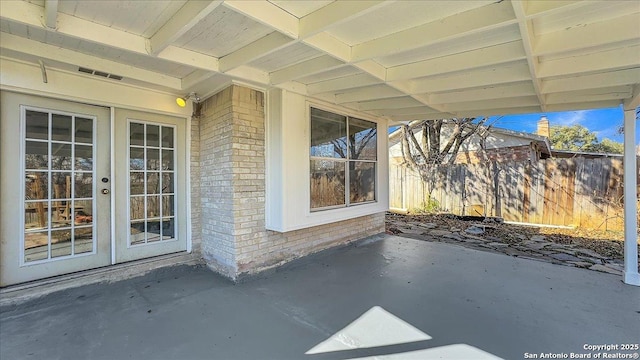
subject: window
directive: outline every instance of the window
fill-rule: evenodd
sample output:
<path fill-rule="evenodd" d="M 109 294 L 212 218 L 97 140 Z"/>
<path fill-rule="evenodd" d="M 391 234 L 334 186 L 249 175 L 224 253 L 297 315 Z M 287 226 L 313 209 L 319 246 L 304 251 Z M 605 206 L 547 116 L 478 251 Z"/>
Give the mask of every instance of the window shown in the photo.
<path fill-rule="evenodd" d="M 311 107 L 310 185 L 311 191 L 311 210 L 319 210 L 375 202 L 377 150 L 377 125 L 373 122 L 337 114 Z"/>

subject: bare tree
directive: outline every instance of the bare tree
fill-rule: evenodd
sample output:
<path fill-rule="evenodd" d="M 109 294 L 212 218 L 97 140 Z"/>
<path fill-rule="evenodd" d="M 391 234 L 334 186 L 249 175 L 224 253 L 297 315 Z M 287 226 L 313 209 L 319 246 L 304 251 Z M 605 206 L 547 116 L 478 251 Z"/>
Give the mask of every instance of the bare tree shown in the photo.
<path fill-rule="evenodd" d="M 425 174 L 429 166 L 441 164 L 454 164 L 457 155 L 462 145 L 474 134 L 478 133 L 488 118 L 459 118 L 417 121 L 407 125 L 402 125 L 402 130 L 403 134 L 402 139 L 401 149 L 404 162 L 422 174 Z M 416 139 L 415 130 L 420 129 L 422 134 L 421 143 Z M 451 129 L 443 133 L 443 127 Z"/>

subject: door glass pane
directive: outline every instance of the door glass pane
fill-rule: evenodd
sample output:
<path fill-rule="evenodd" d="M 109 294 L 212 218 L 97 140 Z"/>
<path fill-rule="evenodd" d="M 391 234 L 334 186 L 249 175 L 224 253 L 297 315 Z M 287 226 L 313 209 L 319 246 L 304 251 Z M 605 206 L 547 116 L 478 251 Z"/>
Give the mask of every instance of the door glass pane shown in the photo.
<path fill-rule="evenodd" d="M 130 145 L 143 146 L 144 146 L 144 124 L 132 123 L 130 125 Z"/>
<path fill-rule="evenodd" d="M 75 197 L 80 198 L 91 198 L 93 195 L 93 177 L 92 173 L 76 173 L 75 178 Z"/>
<path fill-rule="evenodd" d="M 140 148 L 132 147 L 130 149 L 130 169 L 133 170 L 144 170 L 144 148 Z"/>
<path fill-rule="evenodd" d="M 310 176 L 311 190 L 311 208 L 319 208 L 332 206 L 345 205 L 345 162 L 328 160 L 311 160 L 311 172 Z"/>
<path fill-rule="evenodd" d="M 147 193 L 150 194 L 158 194 L 160 193 L 160 189 L 159 172 L 147 172 Z"/>
<path fill-rule="evenodd" d="M 52 126 L 51 130 L 52 140 L 71 142 L 72 140 L 72 117 L 67 115 L 53 114 L 52 117 Z"/>
<path fill-rule="evenodd" d="M 37 202 L 27 202 L 25 205 L 25 230 L 29 231 L 34 230 L 47 230 L 49 223 L 49 213 L 48 202 L 44 201 L 39 201 Z"/>
<path fill-rule="evenodd" d="M 153 220 L 149 220 L 147 223 L 147 242 L 155 242 L 160 240 L 160 221 L 159 219 L 155 219 Z"/>
<path fill-rule="evenodd" d="M 71 251 L 72 246 L 71 241 L 71 229 L 66 230 L 57 230 L 51 232 L 51 256 L 52 258 L 71 255 Z"/>
<path fill-rule="evenodd" d="M 174 170 L 174 151 L 170 150 L 162 150 L 162 169 L 165 170 Z"/>
<path fill-rule="evenodd" d="M 88 253 L 93 251 L 93 228 L 89 226 L 87 227 L 75 227 L 74 232 L 74 254 Z"/>
<path fill-rule="evenodd" d="M 166 218 L 162 219 L 162 240 L 167 240 L 174 239 L 175 237 L 175 219 L 173 218 Z"/>
<path fill-rule="evenodd" d="M 90 144 L 93 143 L 93 119 L 75 117 L 75 143 L 86 143 Z"/>
<path fill-rule="evenodd" d="M 25 169 L 48 169 L 48 142 L 44 142 L 26 141 L 25 148 Z"/>
<path fill-rule="evenodd" d="M 130 194 L 133 195 L 144 194 L 145 192 L 144 185 L 145 187 L 144 176 L 144 172 L 134 172 L 130 173 Z"/>
<path fill-rule="evenodd" d="M 81 200 L 79 201 L 74 201 L 73 206 L 73 210 L 75 214 L 74 217 L 74 221 L 75 225 L 91 225 L 93 222 L 93 215 L 92 200 Z"/>
<path fill-rule="evenodd" d="M 144 219 L 145 217 L 145 197 L 143 196 L 138 196 L 134 197 L 130 197 L 130 219 L 135 220 L 140 219 Z"/>
<path fill-rule="evenodd" d="M 25 215 L 24 238 L 25 262 L 49 259 L 94 251 L 96 241 L 93 237 L 93 155 L 93 127 L 95 119 L 27 110 L 25 114 L 26 136 L 24 140 L 25 157 L 24 188 L 25 198 L 24 211 Z"/>
<path fill-rule="evenodd" d="M 75 145 L 75 170 L 93 171 L 93 147 L 84 145 Z"/>
<path fill-rule="evenodd" d="M 175 209 L 174 198 L 173 194 L 168 196 L 163 196 L 162 199 L 163 203 L 162 214 L 164 216 L 174 216 L 175 214 Z"/>
<path fill-rule="evenodd" d="M 51 164 L 52 170 L 71 170 L 72 162 L 71 164 L 72 158 L 72 148 L 70 144 L 52 143 L 51 146 L 52 157 L 51 158 Z"/>
<path fill-rule="evenodd" d="M 145 243 L 145 237 L 146 233 L 145 231 L 146 227 L 144 219 L 141 221 L 135 221 L 131 222 L 130 237 L 130 241 L 131 245 L 139 245 Z"/>
<path fill-rule="evenodd" d="M 159 141 L 160 137 L 159 130 L 160 132 L 160 127 L 156 125 L 146 125 L 146 146 L 157 147 L 159 147 Z"/>
<path fill-rule="evenodd" d="M 152 218 L 161 216 L 160 215 L 160 197 L 158 196 L 147 196 L 147 218 Z"/>
<path fill-rule="evenodd" d="M 159 164 L 159 150 L 157 149 L 147 149 L 147 165 L 146 169 L 149 170 L 158 170 L 160 169 Z"/>
<path fill-rule="evenodd" d="M 40 200 L 48 198 L 48 172 L 25 172 L 25 200 Z"/>
<path fill-rule="evenodd" d="M 162 194 L 173 193 L 174 191 L 173 176 L 173 172 L 164 172 L 162 176 Z"/>
<path fill-rule="evenodd" d="M 27 110 L 25 115 L 26 125 L 26 138 L 31 139 L 37 139 L 48 140 L 48 133 L 49 129 L 48 122 L 48 113 L 39 112 L 37 111 Z"/>
<path fill-rule="evenodd" d="M 68 199 L 72 198 L 71 187 L 72 186 L 71 182 L 72 172 L 55 172 L 51 174 L 52 176 L 52 199 Z"/>
<path fill-rule="evenodd" d="M 67 200 L 61 201 L 52 201 L 51 204 L 52 204 L 51 227 L 53 228 L 70 227 L 72 223 L 73 216 L 72 214 L 71 201 Z"/>
<path fill-rule="evenodd" d="M 162 127 L 162 147 L 169 148 L 173 148 L 174 144 L 174 132 L 173 128 L 169 127 Z"/>
<path fill-rule="evenodd" d="M 48 259 L 48 249 L 49 237 L 47 231 L 43 232 L 35 232 L 25 233 L 24 252 L 24 261 L 27 262 Z"/>

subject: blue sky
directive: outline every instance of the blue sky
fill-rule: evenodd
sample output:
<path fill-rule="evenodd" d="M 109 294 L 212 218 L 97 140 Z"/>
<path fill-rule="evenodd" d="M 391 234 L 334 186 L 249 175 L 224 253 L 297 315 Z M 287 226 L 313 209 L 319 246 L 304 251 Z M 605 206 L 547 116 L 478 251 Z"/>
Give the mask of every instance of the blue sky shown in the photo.
<path fill-rule="evenodd" d="M 494 123 L 496 127 L 505 128 L 520 131 L 535 133 L 538 121 L 542 115 L 546 115 L 550 122 L 551 126 L 558 125 L 569 126 L 578 124 L 583 126 L 595 133 L 601 142 L 604 137 L 619 142 L 623 142 L 623 135 L 618 133 L 618 128 L 623 125 L 623 111 L 621 107 L 601 109 L 543 113 L 533 114 L 511 115 L 500 117 L 495 117 L 491 117 L 488 123 Z M 636 127 L 636 144 L 640 144 L 640 123 Z"/>

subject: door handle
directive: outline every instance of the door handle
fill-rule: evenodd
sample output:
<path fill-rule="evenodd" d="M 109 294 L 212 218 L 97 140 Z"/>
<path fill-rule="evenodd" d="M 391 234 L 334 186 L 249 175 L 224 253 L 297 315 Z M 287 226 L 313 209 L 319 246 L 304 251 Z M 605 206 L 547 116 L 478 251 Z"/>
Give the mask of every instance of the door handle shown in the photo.
<path fill-rule="evenodd" d="M 109 194 L 109 189 L 103 189 L 101 190 L 102 194 Z"/>

